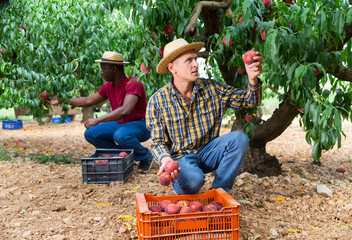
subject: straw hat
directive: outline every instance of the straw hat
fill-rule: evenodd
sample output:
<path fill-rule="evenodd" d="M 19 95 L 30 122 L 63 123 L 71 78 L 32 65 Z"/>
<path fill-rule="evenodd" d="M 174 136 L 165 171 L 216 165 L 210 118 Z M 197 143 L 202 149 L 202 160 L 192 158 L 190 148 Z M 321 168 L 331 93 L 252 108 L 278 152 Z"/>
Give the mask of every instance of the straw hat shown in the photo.
<path fill-rule="evenodd" d="M 201 42 L 189 43 L 185 40 L 181 38 L 179 38 L 167 44 L 164 49 L 164 56 L 158 64 L 156 69 L 159 74 L 163 74 L 169 72 L 168 68 L 167 67 L 168 63 L 169 63 L 178 57 L 178 56 L 187 51 L 193 49 L 198 53 L 200 50 L 204 45 L 205 44 Z"/>
<path fill-rule="evenodd" d="M 105 51 L 101 59 L 95 60 L 95 62 L 102 63 L 107 63 L 111 64 L 124 65 L 129 64 L 129 62 L 124 62 L 123 59 L 122 55 L 116 52 L 112 51 Z"/>

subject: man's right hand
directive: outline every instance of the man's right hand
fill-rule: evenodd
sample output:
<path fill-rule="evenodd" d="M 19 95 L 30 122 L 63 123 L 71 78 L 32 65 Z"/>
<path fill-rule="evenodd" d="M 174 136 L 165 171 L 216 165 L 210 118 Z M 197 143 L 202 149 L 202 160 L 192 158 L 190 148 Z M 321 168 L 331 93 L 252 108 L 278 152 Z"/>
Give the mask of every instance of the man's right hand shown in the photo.
<path fill-rule="evenodd" d="M 160 176 L 162 172 L 165 172 L 165 166 L 166 162 L 171 161 L 172 161 L 174 160 L 170 157 L 165 157 L 161 159 L 161 165 L 159 169 L 159 171 L 157 175 Z M 173 183 L 177 179 L 179 172 L 180 174 L 181 169 L 180 167 L 172 173 L 170 174 L 171 178 L 171 180 Z"/>

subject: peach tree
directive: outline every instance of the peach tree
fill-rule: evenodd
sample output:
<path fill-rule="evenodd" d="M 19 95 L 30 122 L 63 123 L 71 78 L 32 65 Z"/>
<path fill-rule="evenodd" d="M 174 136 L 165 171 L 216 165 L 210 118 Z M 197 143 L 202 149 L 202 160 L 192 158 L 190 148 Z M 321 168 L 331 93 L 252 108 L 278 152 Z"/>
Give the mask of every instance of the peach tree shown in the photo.
<path fill-rule="evenodd" d="M 113 6 L 120 8 L 127 20 L 134 24 L 135 30 L 128 38 L 134 40 L 136 62 L 150 67 L 146 74 L 142 76 L 142 80 L 155 87 L 163 84 L 170 80 L 171 74 L 162 78 L 155 71 L 157 63 L 161 59 L 164 45 L 175 38 L 183 37 L 190 41 L 201 41 L 205 43 L 205 48 L 198 56 L 205 59 L 208 76 L 236 87 L 246 88 L 247 80 L 241 55 L 252 49 L 260 51 L 264 56 L 263 71 L 260 77 L 263 83 L 263 98 L 278 97 L 280 104 L 266 121 L 256 114 L 256 110 L 248 110 L 242 109 L 235 112 L 236 117 L 231 130 L 239 129 L 244 130 L 250 138 L 250 149 L 243 169 L 260 174 L 277 173 L 281 171 L 280 164 L 276 158 L 266 153 L 265 149 L 266 143 L 280 136 L 297 116 L 306 134 L 306 140 L 312 147 L 312 158 L 318 163 L 323 151 L 341 146 L 341 140 L 344 136 L 342 121 L 351 119 L 352 44 L 352 14 L 351 1 L 302 0 L 292 1 L 250 0 L 234 1 L 224 0 L 202 1 L 188 0 L 184 1 L 166 0 L 145 1 L 141 0 L 129 1 L 128 0 L 110 1 Z"/>
<path fill-rule="evenodd" d="M 42 92 L 48 92 L 50 97 L 54 94 L 67 101 L 69 97 L 80 96 L 87 96 L 92 92 L 98 90 L 103 81 L 99 74 L 100 70 L 99 65 L 93 61 L 100 58 L 105 50 L 113 50 L 121 52 L 127 47 L 124 39 L 128 34 L 129 28 L 122 15 L 115 11 L 111 10 L 109 6 L 102 1 L 62 0 L 54 0 L 50 1 L 38 0 L 34 1 L 12 0 L 0 10 L 0 91 L 1 97 L 0 108 L 23 107 L 30 109 L 30 113 L 37 117 L 42 117 L 49 111 L 50 105 L 40 97 Z M 63 106 L 66 111 L 69 106 Z M 127 54 L 126 61 L 130 60 Z"/>
<path fill-rule="evenodd" d="M 280 136 L 297 116 L 306 134 L 306 140 L 312 147 L 312 158 L 318 161 L 323 151 L 341 146 L 341 140 L 344 136 L 341 121 L 351 120 L 352 42 L 352 18 L 351 1 L 303 0 L 292 1 L 252 0 L 216 0 L 210 1 L 182 0 L 157 0 L 53 1 L 22 1 L 16 0 L 1 11 L 0 18 L 1 58 L 0 107 L 29 106 L 34 114 L 41 115 L 48 108 L 39 96 L 42 91 L 51 92 L 63 98 L 86 95 L 98 89 L 103 80 L 99 77 L 99 66 L 93 64 L 94 59 L 100 58 L 103 51 L 113 49 L 124 53 L 124 58 L 132 63 L 125 69 L 128 75 L 138 76 L 145 85 L 148 97 L 170 80 L 171 75 L 158 75 L 155 69 L 163 54 L 163 47 L 173 39 L 182 37 L 190 41 L 201 41 L 205 43 L 205 48 L 199 55 L 206 63 L 206 72 L 208 76 L 236 87 L 247 88 L 247 80 L 241 55 L 252 49 L 262 52 L 264 58 L 263 71 L 260 77 L 263 83 L 263 99 L 277 97 L 281 103 L 268 119 L 261 119 L 255 110 L 241 109 L 235 112 L 236 118 L 231 129 L 240 129 L 246 132 L 251 139 L 244 170 L 260 174 L 279 173 L 281 169 L 277 159 L 267 154 L 265 149 L 266 143 Z"/>

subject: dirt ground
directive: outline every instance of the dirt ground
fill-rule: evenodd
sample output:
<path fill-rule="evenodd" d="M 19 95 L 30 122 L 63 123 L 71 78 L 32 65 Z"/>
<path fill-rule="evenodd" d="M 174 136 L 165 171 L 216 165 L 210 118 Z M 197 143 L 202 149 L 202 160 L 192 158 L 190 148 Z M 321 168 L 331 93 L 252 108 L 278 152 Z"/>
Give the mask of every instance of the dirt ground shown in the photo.
<path fill-rule="evenodd" d="M 145 173 L 135 170 L 125 183 L 115 182 L 108 184 L 83 184 L 81 164 L 57 164 L 51 163 L 41 164 L 31 161 L 28 156 L 39 152 L 43 154 L 71 154 L 77 159 L 91 155 L 95 149 L 85 141 L 83 135 L 84 127 L 79 121 L 66 124 L 51 124 L 39 125 L 35 122 L 24 122 L 24 128 L 19 130 L 1 130 L 0 142 L 8 151 L 11 157 L 11 161 L 0 161 L 0 239 L 52 239 L 56 240 L 73 239 L 137 239 L 135 192 L 150 193 L 156 196 L 173 195 L 173 189 L 160 186 L 156 178 L 157 166 Z M 305 141 L 305 135 L 299 126 L 298 119 L 278 138 L 267 144 L 267 152 L 277 157 L 282 164 L 283 176 L 259 178 L 248 173 L 243 173 L 238 177 L 230 195 L 241 204 L 239 217 L 240 229 L 240 239 L 258 240 L 263 239 L 352 239 L 352 174 L 352 124 L 343 124 L 347 138 L 343 139 L 341 148 L 324 153 L 321 159 L 322 166 L 313 165 L 310 153 L 311 147 Z M 330 195 L 318 193 L 317 186 L 325 184 L 332 192 Z M 212 182 L 213 177 L 210 173 L 207 177 L 205 185 L 201 191 L 205 192 Z M 335 170 L 342 165 L 347 171 L 342 173 Z M 230 130 L 222 129 L 222 133 Z M 144 145 L 149 146 L 149 141 Z"/>

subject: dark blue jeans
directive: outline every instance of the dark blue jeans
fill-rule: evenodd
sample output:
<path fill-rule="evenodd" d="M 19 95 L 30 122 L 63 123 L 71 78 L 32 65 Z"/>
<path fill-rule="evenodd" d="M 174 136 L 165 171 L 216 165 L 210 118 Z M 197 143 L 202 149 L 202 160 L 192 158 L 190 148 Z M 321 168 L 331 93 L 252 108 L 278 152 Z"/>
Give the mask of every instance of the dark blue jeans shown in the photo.
<path fill-rule="evenodd" d="M 211 189 L 216 188 L 222 188 L 229 193 L 233 186 L 236 177 L 239 171 L 247 153 L 249 145 L 248 137 L 242 132 L 238 131 L 234 131 L 216 138 L 201 149 L 195 154 L 188 154 L 179 159 L 178 159 L 181 170 L 176 180 L 172 185 L 177 194 L 195 194 L 201 189 L 205 182 L 205 174 L 216 170 L 215 177 Z"/>
<path fill-rule="evenodd" d="M 150 137 L 150 131 L 146 128 L 146 124 L 145 120 L 139 120 L 121 124 L 115 121 L 111 122 L 107 122 L 101 123 L 97 125 L 86 130 L 84 134 L 86 140 L 97 148 L 116 149 L 134 149 L 134 159 L 138 161 L 145 161 L 149 159 L 150 155 L 149 150 L 141 145 L 141 142 L 147 141 Z"/>

